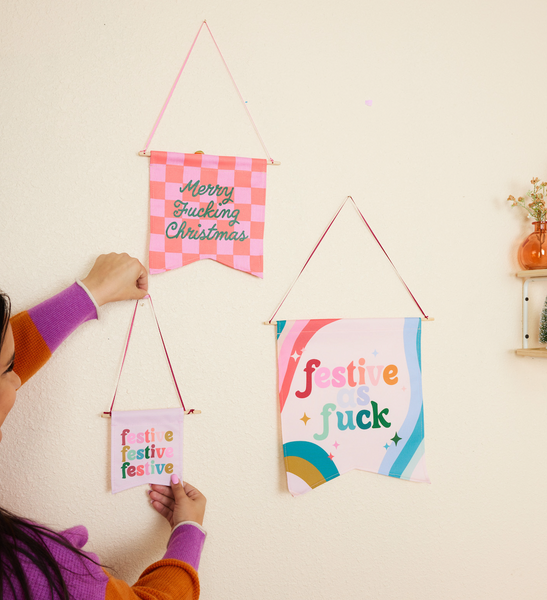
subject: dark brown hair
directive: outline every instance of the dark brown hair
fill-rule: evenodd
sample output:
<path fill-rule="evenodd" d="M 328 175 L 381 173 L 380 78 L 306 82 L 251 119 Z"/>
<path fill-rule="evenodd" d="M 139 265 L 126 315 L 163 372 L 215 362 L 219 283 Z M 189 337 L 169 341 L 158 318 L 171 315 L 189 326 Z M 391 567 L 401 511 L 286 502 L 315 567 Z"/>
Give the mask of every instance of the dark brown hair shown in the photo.
<path fill-rule="evenodd" d="M 85 561 L 95 562 L 81 551 L 72 545 L 58 533 L 45 527 L 22 518 L 0 507 L 0 600 L 4 599 L 4 592 L 12 591 L 10 597 L 16 597 L 18 591 L 15 584 L 19 585 L 24 595 L 20 600 L 32 600 L 31 592 L 20 556 L 24 556 L 31 561 L 41 572 L 48 582 L 52 600 L 71 600 L 61 569 L 67 569 L 57 563 L 46 543 L 46 539 L 52 541 L 68 549 Z M 0 350 L 4 341 L 11 313 L 11 303 L 9 297 L 0 291 Z"/>

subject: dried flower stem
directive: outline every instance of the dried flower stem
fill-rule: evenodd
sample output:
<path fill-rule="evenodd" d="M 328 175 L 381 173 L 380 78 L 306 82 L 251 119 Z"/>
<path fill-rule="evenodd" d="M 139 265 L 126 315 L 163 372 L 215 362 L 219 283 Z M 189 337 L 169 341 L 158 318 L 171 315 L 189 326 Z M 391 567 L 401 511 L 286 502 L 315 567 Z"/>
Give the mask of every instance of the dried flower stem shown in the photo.
<path fill-rule="evenodd" d="M 519 197 L 517 201 L 511 194 L 507 200 L 511 202 L 513 206 L 519 206 L 525 209 L 528 214 L 528 218 L 532 218 L 536 221 L 545 222 L 547 219 L 547 208 L 544 197 L 547 193 L 546 189 L 547 185 L 547 182 L 542 182 L 537 178 L 533 178 L 531 181 L 534 187 L 526 193 L 526 198 L 522 197 Z M 526 199 L 532 200 L 527 206 Z"/>

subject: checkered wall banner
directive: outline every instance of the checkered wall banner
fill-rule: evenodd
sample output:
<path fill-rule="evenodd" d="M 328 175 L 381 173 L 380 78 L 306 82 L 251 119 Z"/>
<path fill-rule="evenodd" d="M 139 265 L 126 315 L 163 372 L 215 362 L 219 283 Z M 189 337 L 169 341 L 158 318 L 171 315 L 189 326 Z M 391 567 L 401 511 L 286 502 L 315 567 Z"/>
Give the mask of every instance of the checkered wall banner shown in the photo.
<path fill-rule="evenodd" d="M 151 274 L 160 273 L 180 267 L 202 259 L 211 259 L 238 270 L 250 273 L 258 277 L 263 278 L 263 247 L 267 160 L 261 159 L 151 151 L 150 155 L 150 229 L 149 266 Z"/>

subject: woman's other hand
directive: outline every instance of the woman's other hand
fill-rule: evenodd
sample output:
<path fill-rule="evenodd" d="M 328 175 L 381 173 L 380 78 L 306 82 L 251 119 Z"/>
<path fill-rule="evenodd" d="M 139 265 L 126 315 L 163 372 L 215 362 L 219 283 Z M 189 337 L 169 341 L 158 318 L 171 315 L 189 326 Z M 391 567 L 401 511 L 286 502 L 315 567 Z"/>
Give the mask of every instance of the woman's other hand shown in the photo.
<path fill-rule="evenodd" d="M 147 271 L 137 259 L 125 254 L 112 253 L 99 256 L 89 274 L 82 282 L 93 296 L 99 306 L 115 301 L 145 298 L 147 294 L 148 286 L 148 278 Z"/>
<path fill-rule="evenodd" d="M 185 482 L 182 484 L 176 475 L 171 475 L 171 486 L 166 486 L 151 484 L 150 498 L 152 502 L 153 507 L 174 527 L 181 522 L 186 521 L 192 521 L 202 525 L 205 511 L 206 499 L 202 493 L 190 484 Z"/>

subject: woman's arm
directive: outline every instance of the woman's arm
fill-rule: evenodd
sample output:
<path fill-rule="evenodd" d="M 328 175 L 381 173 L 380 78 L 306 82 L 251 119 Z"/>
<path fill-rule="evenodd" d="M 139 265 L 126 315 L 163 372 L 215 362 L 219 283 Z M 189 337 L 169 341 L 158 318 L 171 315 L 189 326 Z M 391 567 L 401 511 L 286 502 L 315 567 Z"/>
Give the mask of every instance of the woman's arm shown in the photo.
<path fill-rule="evenodd" d="M 144 571 L 135 585 L 131 587 L 124 581 L 110 577 L 106 587 L 105 600 L 136 600 L 140 599 L 153 600 L 198 600 L 200 592 L 200 587 L 197 573 L 189 564 L 173 559 L 167 559 L 156 562 Z"/>
<path fill-rule="evenodd" d="M 190 531 L 193 529 L 204 538 L 204 534 L 197 527 L 187 524 L 181 527 L 190 532 L 185 541 L 180 536 L 176 542 L 170 541 L 167 553 L 162 560 L 155 562 L 144 571 L 135 585 L 130 586 L 124 581 L 113 577 L 100 566 L 99 558 L 95 554 L 83 551 L 88 539 L 88 530 L 80 525 L 64 531 L 60 534 L 73 548 L 61 544 L 54 536 L 40 538 L 59 566 L 71 598 L 91 600 L 193 600 L 199 597 L 199 579 L 194 565 L 186 561 L 183 557 L 188 554 L 184 547 L 192 544 Z M 30 588 L 31 595 L 34 600 L 51 600 L 51 591 L 46 577 L 35 561 L 24 552 L 21 545 L 18 550 L 20 562 Z M 5 600 L 20 600 L 24 595 L 21 587 L 18 582 L 14 582 L 14 590 L 5 582 L 0 584 Z M 175 553 L 175 557 L 167 557 L 169 552 Z M 84 556 L 76 554 L 78 550 L 83 552 Z"/>
<path fill-rule="evenodd" d="M 105 600 L 134 600 L 138 598 L 170 600 L 195 600 L 199 597 L 200 589 L 197 571 L 206 534 L 202 528 L 206 499 L 199 491 L 188 483 L 182 484 L 176 476 L 172 476 L 171 486 L 152 485 L 150 495 L 153 507 L 174 527 L 163 559 L 153 564 L 144 571 L 134 586 L 130 587 L 124 582 L 111 577 L 106 588 Z"/>
<path fill-rule="evenodd" d="M 77 328 L 86 321 L 97 318 L 97 310 L 92 300 L 80 285 L 74 283 L 73 285 L 51 298 L 29 310 L 17 314 L 10 320 L 13 332 L 15 345 L 15 352 L 14 371 L 20 377 L 22 385 L 41 368 L 49 359 L 58 346 Z"/>
<path fill-rule="evenodd" d="M 146 270 L 139 261 L 125 254 L 112 254 L 99 256 L 88 276 L 81 283 L 76 283 L 62 292 L 29 310 L 15 315 L 11 320 L 15 344 L 15 356 L 14 371 L 24 383 L 46 363 L 57 348 L 72 332 L 85 322 L 97 318 L 97 307 L 113 301 L 143 298 L 146 294 L 148 285 Z"/>

